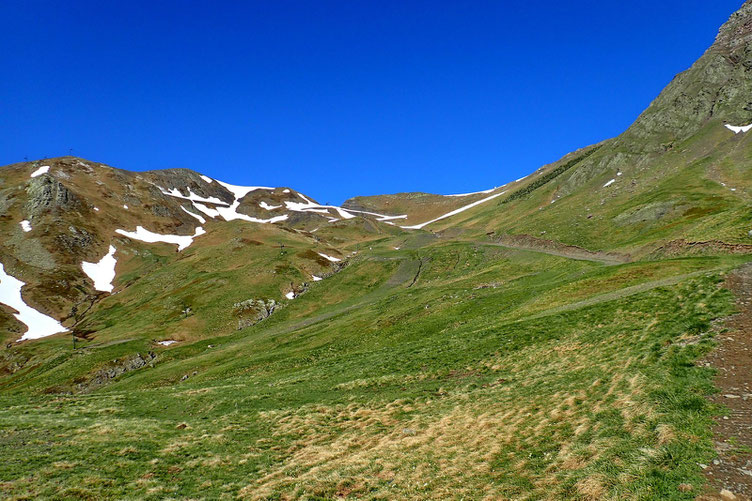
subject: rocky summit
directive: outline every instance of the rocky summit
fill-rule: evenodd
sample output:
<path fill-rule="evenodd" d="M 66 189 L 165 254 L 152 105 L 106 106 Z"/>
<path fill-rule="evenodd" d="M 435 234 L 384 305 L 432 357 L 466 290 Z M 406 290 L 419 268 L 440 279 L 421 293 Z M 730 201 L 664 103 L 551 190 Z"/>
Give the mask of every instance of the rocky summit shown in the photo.
<path fill-rule="evenodd" d="M 748 0 L 721 29 L 715 42 L 691 68 L 677 76 L 622 135 L 577 150 L 519 180 L 479 192 L 448 195 L 406 193 L 353 197 L 340 206 L 324 204 L 292 187 L 239 186 L 186 169 L 131 172 L 73 156 L 16 163 L 0 169 L 0 497 L 14 499 L 749 499 L 752 494 L 751 386 L 747 316 L 752 287 L 752 0 Z"/>

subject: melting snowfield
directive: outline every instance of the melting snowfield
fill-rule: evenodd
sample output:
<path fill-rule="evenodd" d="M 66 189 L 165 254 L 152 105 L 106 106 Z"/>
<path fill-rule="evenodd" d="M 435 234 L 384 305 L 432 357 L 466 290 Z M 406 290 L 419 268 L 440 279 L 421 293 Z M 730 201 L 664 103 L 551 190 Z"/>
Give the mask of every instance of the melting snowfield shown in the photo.
<path fill-rule="evenodd" d="M 493 188 L 487 190 L 469 193 L 447 195 L 443 196 L 450 197 L 465 197 L 480 194 L 487 194 L 493 192 L 493 191 L 498 188 Z"/>
<path fill-rule="evenodd" d="M 189 190 L 186 197 L 176 188 L 169 190 L 156 186 L 163 194 L 177 198 L 191 201 L 195 208 L 210 218 L 222 217 L 225 221 L 242 220 L 255 223 L 269 224 L 284 221 L 290 218 L 288 214 L 277 216 L 267 219 L 261 219 L 252 217 L 237 211 L 241 201 L 248 193 L 258 190 L 272 190 L 276 188 L 257 186 L 248 187 L 233 185 L 219 181 L 215 181 L 234 195 L 234 201 L 231 205 L 215 197 L 203 197 L 195 194 Z M 347 209 L 337 206 L 317 204 L 298 192 L 298 196 L 305 202 L 284 201 L 284 206 L 287 210 L 294 212 L 314 212 L 328 215 L 330 210 L 336 211 L 341 219 L 352 219 L 358 217 L 354 214 L 365 214 L 376 217 L 378 221 L 388 221 L 407 218 L 407 215 L 392 216 L 357 210 Z M 263 209 L 269 211 L 281 209 L 283 206 L 274 206 L 263 201 L 258 204 Z M 183 207 L 183 210 L 195 217 L 197 216 Z M 329 222 L 337 222 L 338 218 L 330 218 Z M 282 193 L 290 193 L 290 189 L 285 189 Z M 213 208 L 205 204 L 211 204 Z"/>
<path fill-rule="evenodd" d="M 116 275 L 115 269 L 117 262 L 114 256 L 116 250 L 114 246 L 110 245 L 108 253 L 97 263 L 82 262 L 82 269 L 87 276 L 94 282 L 95 289 L 99 291 L 112 292 L 113 288 L 112 282 Z"/>
<path fill-rule="evenodd" d="M 426 226 L 430 224 L 446 218 L 450 217 L 494 199 L 506 193 L 506 191 L 503 191 L 480 200 L 450 212 L 432 220 L 417 225 L 409 226 L 401 226 L 401 228 L 406 229 L 421 229 Z"/>
<path fill-rule="evenodd" d="M 132 239 L 139 240 L 148 243 L 155 243 L 159 242 L 177 244 L 179 252 L 191 245 L 194 238 L 205 234 L 205 230 L 201 227 L 197 227 L 194 236 L 167 235 L 157 234 L 145 229 L 141 226 L 138 225 L 135 232 L 130 232 L 117 228 L 116 233 Z"/>
<path fill-rule="evenodd" d="M 341 259 L 324 254 L 319 252 L 318 254 L 331 262 L 340 262 L 341 260 Z"/>
<path fill-rule="evenodd" d="M 30 177 L 33 178 L 37 177 L 44 174 L 48 173 L 50 166 L 43 166 L 41 167 L 40 167 L 32 173 Z"/>
<path fill-rule="evenodd" d="M 25 232 L 29 232 L 32 231 L 32 228 L 29 221 L 28 220 L 24 220 L 20 222 L 20 226 L 21 226 L 23 231 Z"/>
<path fill-rule="evenodd" d="M 188 214 L 198 220 L 201 224 L 205 224 L 207 220 L 203 217 L 190 211 L 184 207 L 182 206 L 181 205 L 181 209 Z"/>
<path fill-rule="evenodd" d="M 67 331 L 58 321 L 28 306 L 22 299 L 21 290 L 25 283 L 5 273 L 4 268 L 2 263 L 0 263 L 0 303 L 7 305 L 19 312 L 13 315 L 21 322 L 27 326 L 27 331 L 19 341 L 40 338 Z"/>
<path fill-rule="evenodd" d="M 724 126 L 736 134 L 743 133 L 749 132 L 748 131 L 752 130 L 752 124 L 744 126 L 735 126 L 727 124 Z"/>

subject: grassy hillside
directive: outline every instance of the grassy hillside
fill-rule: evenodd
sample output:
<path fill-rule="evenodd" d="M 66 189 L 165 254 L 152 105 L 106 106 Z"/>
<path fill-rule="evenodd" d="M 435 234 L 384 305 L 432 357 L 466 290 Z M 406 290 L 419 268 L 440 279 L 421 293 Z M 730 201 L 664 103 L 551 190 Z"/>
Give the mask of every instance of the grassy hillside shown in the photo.
<path fill-rule="evenodd" d="M 355 259 L 346 270 L 318 283 L 266 321 L 228 336 L 158 349 L 138 341 L 73 350 L 59 345 L 54 359 L 3 379 L 0 432 L 4 453 L 0 488 L 7 497 L 89 498 L 240 497 L 252 499 L 363 497 L 370 499 L 520 497 L 625 497 L 680 498 L 679 483 L 702 484 L 699 465 L 713 457 L 707 422 L 714 411 L 702 396 L 711 389 L 710 372 L 691 363 L 712 345 L 711 321 L 730 312 L 730 296 L 719 285 L 719 277 L 745 258 L 701 257 L 608 266 L 601 263 L 456 241 L 411 250 L 375 252 Z M 129 354 L 149 349 L 158 352 L 150 365 L 124 373 L 95 391 L 75 386 L 97 369 Z"/>
<path fill-rule="evenodd" d="M 0 497 L 11 499 L 693 499 L 704 490 L 703 467 L 716 457 L 711 420 L 724 410 L 706 398 L 714 392 L 713 371 L 701 358 L 712 349 L 735 302 L 723 279 L 752 260 L 752 132 L 735 134 L 724 126 L 752 123 L 748 101 L 752 50 L 752 0 L 722 28 L 716 44 L 688 71 L 676 78 L 630 129 L 618 137 L 579 150 L 507 186 L 465 197 L 407 194 L 352 198 L 345 209 L 320 205 L 287 188 L 245 191 L 182 169 L 135 174 L 69 157 L 51 160 L 50 172 L 31 178 L 39 163 L 16 164 L 0 171 L 0 259 L 8 273 L 28 283 L 22 296 L 30 305 L 64 323 L 72 332 L 17 344 L 23 328 L 10 308 L 0 307 Z M 118 249 L 113 293 L 97 291 L 80 266 L 98 260 L 111 244 Z M 174 244 L 145 243 L 116 231 L 145 225 L 163 235 L 193 235 L 200 226 L 207 231 L 179 253 Z M 733 441 L 723 444 L 737 459 L 750 457 L 750 450 Z M 399 227 L 419 225 L 466 207 L 417 230 Z M 409 217 L 396 221 L 358 210 Z M 278 213 L 275 223 L 257 220 Z"/>

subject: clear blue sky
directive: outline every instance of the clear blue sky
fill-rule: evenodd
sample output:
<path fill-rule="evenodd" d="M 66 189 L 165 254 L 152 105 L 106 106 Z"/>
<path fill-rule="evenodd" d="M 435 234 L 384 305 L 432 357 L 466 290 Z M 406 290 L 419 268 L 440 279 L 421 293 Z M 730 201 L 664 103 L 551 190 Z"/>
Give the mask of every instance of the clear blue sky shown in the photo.
<path fill-rule="evenodd" d="M 235 184 L 291 186 L 323 202 L 339 203 L 350 196 L 408 191 L 455 193 L 485 189 L 518 178 L 572 150 L 621 133 L 676 74 L 690 66 L 713 41 L 719 27 L 743 0 L 591 0 L 519 2 L 496 0 L 377 0 L 151 1 L 3 0 L 0 4 L 0 164 L 72 153 L 131 171 L 184 166 Z"/>

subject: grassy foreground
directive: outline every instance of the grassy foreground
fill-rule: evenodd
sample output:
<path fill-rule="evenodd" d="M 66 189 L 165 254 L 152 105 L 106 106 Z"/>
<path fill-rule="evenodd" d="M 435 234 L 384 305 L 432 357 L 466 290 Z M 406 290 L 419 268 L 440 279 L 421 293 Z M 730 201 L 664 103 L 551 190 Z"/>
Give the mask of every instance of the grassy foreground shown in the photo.
<path fill-rule="evenodd" d="M 699 464 L 713 461 L 710 420 L 715 411 L 703 397 L 712 391 L 712 372 L 693 363 L 712 346 L 712 321 L 732 312 L 731 294 L 720 286 L 722 274 L 741 263 L 743 258 L 698 257 L 612 266 L 490 246 L 450 243 L 414 250 L 376 252 L 358 257 L 347 269 L 319 283 L 261 324 L 227 336 L 161 349 L 153 366 L 128 372 L 95 391 L 76 393 L 75 381 L 84 379 L 107 360 L 150 346 L 141 340 L 73 352 L 60 342 L 53 362 L 6 377 L 0 400 L 0 495 L 7 498 L 78 499 L 317 499 L 348 498 L 381 499 L 692 499 L 704 483 Z M 679 491 L 681 483 L 693 484 L 695 493 Z"/>

